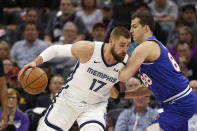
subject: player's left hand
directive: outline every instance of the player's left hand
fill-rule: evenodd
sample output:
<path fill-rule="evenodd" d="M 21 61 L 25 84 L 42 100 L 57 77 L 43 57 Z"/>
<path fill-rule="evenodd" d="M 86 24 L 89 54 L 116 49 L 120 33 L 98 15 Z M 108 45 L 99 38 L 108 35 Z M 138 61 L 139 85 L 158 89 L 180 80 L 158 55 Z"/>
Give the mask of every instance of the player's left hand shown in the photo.
<path fill-rule="evenodd" d="M 29 68 L 35 68 L 36 66 L 36 61 L 33 61 L 23 67 L 20 71 L 18 75 L 18 78 L 17 78 L 19 82 L 21 79 L 21 77 L 25 71 Z"/>

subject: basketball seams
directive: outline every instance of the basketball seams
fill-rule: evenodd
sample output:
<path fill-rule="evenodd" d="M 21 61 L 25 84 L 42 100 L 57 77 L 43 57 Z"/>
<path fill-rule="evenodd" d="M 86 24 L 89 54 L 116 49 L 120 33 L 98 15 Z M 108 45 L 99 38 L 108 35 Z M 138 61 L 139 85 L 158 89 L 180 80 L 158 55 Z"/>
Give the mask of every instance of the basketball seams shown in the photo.
<path fill-rule="evenodd" d="M 34 69 L 31 69 L 28 75 L 25 77 L 27 79 L 24 79 L 24 83 L 25 85 L 29 85 L 27 83 L 28 83 L 28 79 L 30 75 L 33 70 Z M 25 87 L 25 86 L 24 85 L 24 87 Z M 26 84 L 25 84 L 25 83 L 26 83 Z"/>
<path fill-rule="evenodd" d="M 37 80 L 31 82 L 31 84 L 32 85 L 30 86 L 29 84 L 30 87 L 28 87 L 30 89 L 37 89 L 45 86 L 43 85 L 46 85 L 47 87 L 48 81 L 48 79 L 45 83 L 44 79 L 47 79 L 47 75 L 45 75 L 45 73 L 41 74 Z M 39 78 L 42 82 L 38 84 L 37 83 L 35 84 L 38 85 L 37 87 L 36 85 L 36 87 L 37 88 L 32 88 L 31 86 L 33 86 L 34 87 L 35 87 L 35 86 L 34 85 L 35 83 Z M 41 85 L 40 87 L 39 85 Z"/>
<path fill-rule="evenodd" d="M 26 79 L 27 81 L 26 71 L 24 75 L 23 73 L 23 77 L 21 83 L 24 88 L 26 84 L 27 86 L 27 82 Z M 34 70 L 30 70 L 29 75 L 32 71 Z"/>
<path fill-rule="evenodd" d="M 45 75 L 45 72 L 43 72 L 40 76 L 35 79 L 30 83 L 23 88 L 25 89 L 26 88 L 39 79 L 44 75 Z M 36 89 L 34 88 L 28 87 L 31 89 Z"/>
<path fill-rule="evenodd" d="M 34 69 L 32 68 L 32 70 L 29 73 L 27 77 L 26 80 L 25 79 L 26 83 L 28 83 L 29 77 L 31 73 L 33 73 L 33 71 L 37 70 L 37 68 Z M 28 85 L 28 84 L 27 84 Z"/>

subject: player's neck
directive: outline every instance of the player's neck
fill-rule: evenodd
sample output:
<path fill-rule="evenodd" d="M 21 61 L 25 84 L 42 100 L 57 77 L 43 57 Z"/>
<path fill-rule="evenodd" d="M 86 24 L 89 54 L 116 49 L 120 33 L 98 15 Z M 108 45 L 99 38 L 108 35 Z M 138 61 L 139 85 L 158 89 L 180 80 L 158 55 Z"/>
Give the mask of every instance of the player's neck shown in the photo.
<path fill-rule="evenodd" d="M 142 42 L 146 41 L 146 39 L 154 35 L 153 34 L 152 32 L 146 32 L 148 33 L 144 33 L 142 41 L 139 43 L 144 43 Z"/>

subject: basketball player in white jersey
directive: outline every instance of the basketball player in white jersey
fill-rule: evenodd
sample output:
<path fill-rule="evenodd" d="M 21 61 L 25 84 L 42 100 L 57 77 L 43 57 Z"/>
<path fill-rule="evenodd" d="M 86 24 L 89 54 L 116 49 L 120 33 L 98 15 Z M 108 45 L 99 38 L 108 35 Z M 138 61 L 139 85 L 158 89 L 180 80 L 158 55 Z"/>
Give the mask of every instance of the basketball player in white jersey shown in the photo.
<path fill-rule="evenodd" d="M 24 67 L 19 74 L 18 79 L 20 80 L 22 75 L 27 68 L 31 67 L 35 67 L 57 56 L 61 56 L 78 57 L 79 61 L 77 64 L 75 69 L 68 79 L 62 90 L 57 94 L 51 105 L 45 115 L 38 127 L 38 131 L 68 131 L 73 124 L 76 119 L 79 126 L 80 131 L 105 131 L 105 117 L 107 102 L 110 95 L 110 90 L 113 85 L 118 82 L 118 75 L 119 71 L 123 68 L 124 64 L 122 63 L 126 55 L 126 53 L 130 44 L 130 33 L 126 28 L 122 27 L 117 27 L 112 31 L 108 45 L 101 42 L 80 41 L 73 44 L 63 45 L 55 45 L 50 47 L 45 50 L 32 62 L 24 66 Z"/>

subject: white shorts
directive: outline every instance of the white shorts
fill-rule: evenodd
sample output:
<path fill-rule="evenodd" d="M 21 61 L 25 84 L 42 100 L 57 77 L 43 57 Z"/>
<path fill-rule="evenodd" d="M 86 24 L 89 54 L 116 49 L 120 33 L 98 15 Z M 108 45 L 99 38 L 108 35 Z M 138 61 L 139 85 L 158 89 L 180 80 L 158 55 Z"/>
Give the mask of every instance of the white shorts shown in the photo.
<path fill-rule="evenodd" d="M 104 117 L 105 118 L 107 102 L 103 102 L 96 104 L 88 104 L 84 101 L 82 101 L 78 98 L 73 98 L 67 91 L 66 93 L 66 89 L 63 89 L 59 95 L 58 94 L 55 101 L 54 99 L 54 103 L 50 106 L 43 119 L 41 120 L 39 125 L 37 131 L 68 131 L 76 120 L 78 124 L 80 129 L 87 125 L 87 124 L 91 124 L 93 123 L 99 125 L 103 130 L 104 131 L 106 126 Z"/>

